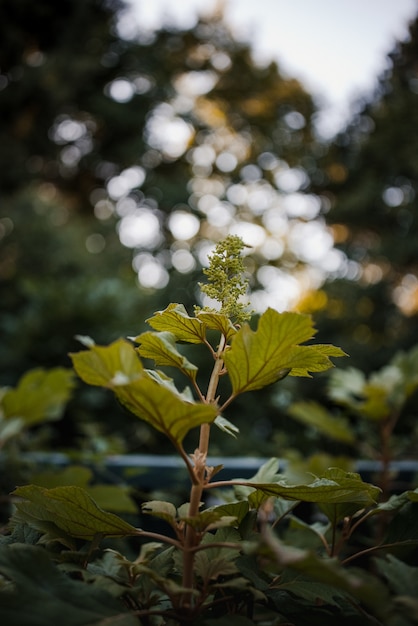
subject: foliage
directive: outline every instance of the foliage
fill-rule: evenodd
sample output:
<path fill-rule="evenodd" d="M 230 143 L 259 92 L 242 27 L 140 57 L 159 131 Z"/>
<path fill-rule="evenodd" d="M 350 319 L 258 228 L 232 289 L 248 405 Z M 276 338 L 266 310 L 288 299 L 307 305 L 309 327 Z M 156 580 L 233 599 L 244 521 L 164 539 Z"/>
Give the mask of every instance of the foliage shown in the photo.
<path fill-rule="evenodd" d="M 99 507 L 83 487 L 71 485 L 50 487 L 27 485 L 14 490 L 15 511 L 0 544 L 0 618 L 8 624 L 18 615 L 28 624 L 44 624 L 62 613 L 63 624 L 151 624 L 173 626 L 191 623 L 203 626 L 226 623 L 248 624 L 347 624 L 411 626 L 416 622 L 415 587 L 410 581 L 415 574 L 414 564 L 402 557 L 402 549 L 417 550 L 416 531 L 418 491 L 410 490 L 382 502 L 380 488 L 364 481 L 359 474 L 331 467 L 308 484 L 292 484 L 279 470 L 278 460 L 271 459 L 250 479 L 219 480 L 215 477 L 223 468 L 207 466 L 212 424 L 219 423 L 224 431 L 237 435 L 237 428 L 222 415 L 238 395 L 278 382 L 285 376 L 304 376 L 333 367 L 330 358 L 344 356 L 342 349 L 322 344 L 305 344 L 315 335 L 309 316 L 266 310 L 255 331 L 244 321 L 239 327 L 224 312 L 197 310 L 192 317 L 183 306 L 174 303 L 148 320 L 153 330 L 140 334 L 132 343 L 121 339 L 107 346 L 97 346 L 92 340 L 84 338 L 87 349 L 71 355 L 75 370 L 85 382 L 110 389 L 138 420 L 144 420 L 166 435 L 182 459 L 190 479 L 190 500 L 181 506 L 155 499 L 143 504 L 143 514 L 153 516 L 167 531 L 142 529 Z M 207 348 L 213 369 L 208 381 L 203 383 L 196 367 L 180 353 L 184 343 Z M 181 391 L 164 371 L 145 368 L 140 357 L 154 360 L 157 367 L 173 366 L 186 378 L 190 386 Z M 183 447 L 186 432 L 199 428 L 199 446 L 190 454 Z M 390 517 L 386 539 L 374 535 L 378 521 Z M 112 537 L 131 541 L 127 555 L 110 543 Z M 221 377 L 230 379 L 226 394 L 217 387 Z M 305 506 L 315 507 L 316 517 L 302 513 Z M 209 494 L 217 496 L 212 504 L 203 504 Z M 222 247 L 212 257 L 217 267 Z M 374 566 L 369 567 L 369 558 L 379 556 Z M 223 303 L 222 289 L 217 298 Z"/>
<path fill-rule="evenodd" d="M 418 389 L 418 349 L 416 345 L 407 352 L 398 352 L 388 364 L 378 371 L 366 376 L 360 370 L 353 368 L 335 370 L 329 375 L 328 396 L 334 405 L 333 409 L 327 408 L 316 402 L 297 402 L 290 406 L 289 414 L 304 424 L 314 428 L 330 439 L 348 444 L 352 455 L 377 460 L 381 463 L 382 469 L 379 479 L 379 484 L 384 494 L 390 495 L 397 475 L 391 468 L 392 460 L 402 457 L 407 458 L 417 448 L 417 429 L 406 429 L 405 433 L 399 432 L 402 422 L 409 417 L 408 403 Z M 337 406 L 339 414 L 334 410 Z"/>
<path fill-rule="evenodd" d="M 333 140 L 323 161 L 324 191 L 329 200 L 329 210 L 325 218 L 333 232 L 336 245 L 348 258 L 345 275 L 340 275 L 328 283 L 322 296 L 322 313 L 316 316 L 318 327 L 329 338 L 343 342 L 355 365 L 368 373 L 383 366 L 397 350 L 406 350 L 418 342 L 416 318 L 418 307 L 417 271 L 418 263 L 416 240 L 418 232 L 417 227 L 418 170 L 416 129 L 418 125 L 417 103 L 416 62 L 418 42 L 418 20 L 414 19 L 410 25 L 408 38 L 397 44 L 387 58 L 387 69 L 382 73 L 374 94 L 369 98 L 358 102 L 349 126 Z"/>

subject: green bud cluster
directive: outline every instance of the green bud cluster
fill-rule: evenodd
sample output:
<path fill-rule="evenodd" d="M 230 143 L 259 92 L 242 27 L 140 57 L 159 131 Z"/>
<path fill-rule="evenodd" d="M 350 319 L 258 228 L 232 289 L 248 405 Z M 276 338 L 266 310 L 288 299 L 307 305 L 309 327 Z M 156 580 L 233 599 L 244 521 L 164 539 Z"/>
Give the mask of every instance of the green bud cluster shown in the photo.
<path fill-rule="evenodd" d="M 221 304 L 220 312 L 230 318 L 234 324 L 239 324 L 251 318 L 251 313 L 248 309 L 248 302 L 244 302 L 240 299 L 246 294 L 248 287 L 248 281 L 245 277 L 245 270 L 242 257 L 242 251 L 246 246 L 239 236 L 230 235 L 216 245 L 214 253 L 209 258 L 209 267 L 203 270 L 208 279 L 208 283 L 199 283 L 201 291 L 210 298 L 217 301 Z M 209 307 L 203 307 L 203 311 L 214 311 Z"/>

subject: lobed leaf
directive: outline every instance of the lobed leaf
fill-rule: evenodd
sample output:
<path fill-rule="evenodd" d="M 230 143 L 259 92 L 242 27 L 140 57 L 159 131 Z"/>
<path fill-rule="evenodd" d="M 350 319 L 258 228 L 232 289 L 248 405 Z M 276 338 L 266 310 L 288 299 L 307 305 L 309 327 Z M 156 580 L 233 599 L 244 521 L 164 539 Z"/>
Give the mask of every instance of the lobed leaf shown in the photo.
<path fill-rule="evenodd" d="M 74 377 L 71 370 L 59 367 L 48 370 L 37 368 L 23 375 L 15 389 L 6 389 L 0 400 L 0 405 L 6 421 L 13 421 L 13 425 L 9 430 L 14 431 L 7 436 L 19 431 L 19 426 L 36 424 L 44 420 L 55 420 L 60 418 L 66 403 L 69 399 L 74 385 Z"/>
<path fill-rule="evenodd" d="M 173 442 L 180 443 L 191 429 L 205 423 L 212 423 L 218 414 L 215 406 L 204 404 L 195 404 L 187 393 L 180 394 L 170 379 L 159 372 L 150 373 L 144 369 L 133 346 L 125 340 L 119 340 L 106 347 L 92 346 L 89 350 L 71 355 L 78 375 L 87 383 L 111 388 L 120 402 L 135 415 L 147 422 L 159 431 L 167 435 Z"/>
<path fill-rule="evenodd" d="M 162 386 L 154 379 L 147 376 L 123 387 L 116 388 L 115 392 L 120 402 L 136 416 L 151 424 L 155 429 L 163 433 L 176 443 L 181 443 L 188 432 L 192 429 L 204 423 L 212 423 L 218 415 L 216 407 L 208 404 L 197 404 L 184 400 L 179 394 L 174 392 L 167 386 Z"/>
<path fill-rule="evenodd" d="M 107 346 L 100 346 L 92 345 L 89 350 L 79 352 L 70 354 L 75 371 L 83 381 L 90 385 L 114 388 L 121 385 L 124 385 L 143 376 L 144 369 L 139 359 L 133 346 L 126 340 L 120 339 Z"/>
<path fill-rule="evenodd" d="M 171 333 L 175 336 L 177 341 L 182 341 L 195 344 L 204 342 L 205 338 L 205 326 L 198 318 L 189 316 L 183 304 L 171 303 L 165 310 L 156 312 L 152 318 L 146 320 L 154 330 L 161 331 L 167 331 Z"/>
<path fill-rule="evenodd" d="M 137 350 L 141 357 L 152 359 L 156 365 L 165 366 L 171 366 L 177 368 L 192 380 L 196 380 L 198 368 L 177 350 L 176 345 L 176 338 L 174 334 L 170 332 L 156 332 L 148 331 L 139 336 L 134 340 L 141 345 Z"/>
<path fill-rule="evenodd" d="M 214 330 L 218 331 L 225 336 L 227 343 L 230 341 L 237 331 L 236 327 L 232 323 L 229 317 L 221 313 L 201 310 L 197 313 L 197 318 L 202 321 L 206 328 L 210 330 Z"/>
<path fill-rule="evenodd" d="M 359 475 L 336 468 L 332 468 L 325 473 L 324 477 L 318 479 L 307 485 L 288 485 L 284 481 L 269 483 L 246 482 L 240 481 L 240 483 L 258 490 L 269 496 L 282 497 L 289 500 L 299 500 L 307 502 L 326 503 L 336 504 L 341 503 L 355 503 L 356 508 L 369 506 L 375 503 L 381 490 L 377 487 L 368 483 L 363 482 Z"/>
<path fill-rule="evenodd" d="M 323 371 L 333 366 L 329 356 L 344 356 L 344 352 L 333 346 L 299 346 L 298 344 L 312 338 L 315 333 L 310 316 L 290 312 L 280 313 L 272 309 L 268 309 L 260 318 L 257 330 L 253 331 L 248 324 L 244 324 L 234 337 L 230 349 L 225 351 L 224 358 L 235 395 L 248 391 L 260 389 L 279 380 L 288 374 L 295 376 L 309 376 L 309 372 Z"/>
<path fill-rule="evenodd" d="M 48 489 L 35 485 L 27 485 L 16 489 L 12 494 L 22 499 L 15 504 L 20 519 L 26 520 L 30 524 L 43 529 L 43 522 L 51 523 L 71 536 L 87 540 L 91 540 L 97 535 L 121 537 L 138 534 L 137 529 L 112 513 L 104 512 L 88 494 L 83 488 L 74 486 L 65 486 Z"/>

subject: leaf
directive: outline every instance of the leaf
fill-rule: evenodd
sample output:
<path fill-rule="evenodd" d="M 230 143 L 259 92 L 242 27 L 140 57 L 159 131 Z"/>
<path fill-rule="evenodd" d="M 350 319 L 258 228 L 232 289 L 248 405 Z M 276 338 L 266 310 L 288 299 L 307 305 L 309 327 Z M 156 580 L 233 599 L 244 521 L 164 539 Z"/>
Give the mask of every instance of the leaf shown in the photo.
<path fill-rule="evenodd" d="M 50 489 L 59 486 L 76 486 L 84 488 L 87 492 L 95 501 L 98 506 L 109 511 L 123 513 L 137 513 L 138 509 L 134 501 L 130 495 L 130 487 L 123 485 L 96 484 L 92 485 L 88 484 L 93 480 L 93 473 L 91 469 L 83 466 L 72 465 L 61 469 L 52 469 L 37 473 L 31 475 L 31 479 L 33 484 Z"/>
<path fill-rule="evenodd" d="M 0 591 L 0 623 L 5 624 L 16 624 L 28 626 L 49 626 L 56 623 L 62 626 L 98 626 L 110 623 L 114 626 L 137 626 L 138 620 L 128 612 L 119 601 L 103 591 L 79 581 L 70 579 L 51 562 L 46 551 L 42 548 L 20 544 L 0 547 L 0 574 L 11 582 L 6 589 Z"/>
<path fill-rule="evenodd" d="M 95 386 L 100 386 L 114 388 L 121 385 L 125 385 L 135 380 L 144 375 L 144 370 L 133 346 L 125 340 L 120 339 L 107 346 L 100 346 L 92 345 L 89 350 L 79 352 L 70 354 L 75 370 L 81 379 L 88 384 Z"/>
<path fill-rule="evenodd" d="M 138 514 L 138 509 L 137 505 L 131 494 L 131 488 L 126 485 L 95 484 L 86 487 L 86 491 L 99 507 L 114 513 L 127 514 Z"/>
<path fill-rule="evenodd" d="M 289 407 L 288 412 L 291 416 L 306 425 L 311 426 L 332 439 L 346 443 L 353 443 L 357 440 L 350 428 L 349 422 L 345 419 L 340 417 L 334 416 L 318 403 L 312 401 L 310 402 L 295 402 Z"/>
<path fill-rule="evenodd" d="M 151 424 L 157 430 L 165 434 L 176 444 L 180 443 L 189 430 L 204 423 L 212 423 L 218 414 L 215 406 L 204 404 L 197 404 L 187 399 L 175 389 L 172 380 L 158 372 L 151 374 L 144 369 L 133 346 L 124 340 L 119 340 L 106 347 L 92 346 L 90 350 L 72 355 L 74 366 L 79 376 L 87 383 L 111 388 L 121 403 L 136 416 Z"/>
<path fill-rule="evenodd" d="M 198 532 L 202 532 L 214 530 L 218 528 L 226 527 L 236 525 L 237 518 L 234 516 L 223 515 L 218 509 L 212 509 L 203 511 L 194 517 L 187 516 L 179 518 L 188 525 L 193 527 Z"/>
<path fill-rule="evenodd" d="M 355 503 L 357 508 L 368 506 L 374 504 L 380 492 L 379 488 L 367 483 L 363 482 L 358 474 L 346 472 L 337 468 L 333 468 L 327 472 L 323 478 L 319 478 L 307 485 L 289 485 L 283 482 L 266 483 L 248 482 L 241 482 L 239 483 L 258 490 L 269 496 L 282 497 L 289 500 L 299 500 L 307 502 L 326 503 L 338 504 L 339 503 Z"/>
<path fill-rule="evenodd" d="M 115 389 L 116 394 L 121 403 L 135 415 L 149 423 L 157 430 L 163 433 L 176 443 L 181 443 L 187 433 L 192 429 L 204 423 L 212 423 L 218 414 L 215 406 L 207 404 L 197 404 L 186 401 L 167 387 L 161 385 L 153 379 L 147 377 L 133 382 L 129 385 Z"/>
<path fill-rule="evenodd" d="M 343 351 L 338 348 L 325 346 L 299 346 L 298 343 L 311 339 L 315 332 L 310 317 L 295 313 L 279 313 L 272 309 L 268 309 L 260 318 L 257 331 L 253 331 L 248 324 L 244 324 L 234 337 L 230 348 L 224 352 L 224 359 L 235 395 L 252 390 L 260 389 L 279 380 L 289 374 L 295 376 L 309 376 L 309 372 L 323 371 L 333 366 L 328 356 L 344 356 Z"/>
<path fill-rule="evenodd" d="M 176 337 L 177 341 L 182 341 L 195 344 L 204 342 L 205 338 L 205 327 L 201 321 L 195 317 L 190 317 L 183 304 L 171 303 L 165 310 L 156 312 L 153 317 L 146 320 L 153 329 L 159 331 L 167 331 L 171 333 Z"/>
<path fill-rule="evenodd" d="M 207 329 L 212 330 L 216 330 L 226 337 L 227 344 L 231 339 L 236 333 L 237 329 L 232 323 L 229 317 L 221 313 L 215 312 L 211 312 L 202 310 L 197 313 L 197 318 L 203 322 Z"/>
<path fill-rule="evenodd" d="M 239 433 L 239 429 L 232 423 L 228 420 L 222 416 L 218 415 L 215 420 L 214 423 L 219 429 L 226 433 L 235 438 Z"/>
<path fill-rule="evenodd" d="M 103 511 L 88 494 L 84 489 L 74 486 L 57 487 L 50 489 L 43 488 L 35 485 L 27 485 L 16 489 L 12 494 L 23 499 L 15 503 L 19 518 L 25 520 L 30 524 L 43 530 L 43 522 L 51 523 L 70 536 L 87 540 L 91 540 L 97 535 L 121 537 L 139 534 L 138 530 L 114 514 Z"/>
<path fill-rule="evenodd" d="M 396 595 L 411 596 L 415 598 L 418 594 L 418 567 L 414 567 L 403 562 L 391 554 L 387 554 L 384 558 L 377 558 L 374 560 L 377 566 L 378 571 L 388 582 L 390 587 Z"/>
<path fill-rule="evenodd" d="M 157 332 L 148 331 L 139 336 L 134 340 L 141 345 L 137 350 L 141 357 L 154 360 L 155 365 L 176 367 L 192 380 L 196 379 L 198 368 L 177 350 L 176 345 L 176 337 L 170 332 Z"/>
<path fill-rule="evenodd" d="M 249 506 L 247 501 L 240 501 L 216 506 L 209 509 L 215 511 L 222 516 L 229 516 L 235 518 L 235 523 L 231 525 L 239 525 L 247 514 L 249 510 Z"/>
<path fill-rule="evenodd" d="M 176 527 L 176 523 L 177 513 L 175 506 L 169 502 L 153 500 L 143 503 L 141 508 L 142 512 L 164 520 L 174 528 Z"/>
<path fill-rule="evenodd" d="M 289 568 L 304 575 L 313 581 L 329 586 L 331 596 L 333 596 L 332 589 L 339 589 L 348 593 L 365 605 L 373 610 L 377 616 L 383 617 L 388 608 L 385 599 L 389 600 L 387 588 L 376 578 L 371 578 L 359 571 L 354 572 L 344 568 L 335 559 L 326 559 L 313 552 L 284 545 L 270 530 L 266 529 L 265 540 L 272 553 L 272 557 L 280 567 L 285 569 Z M 266 595 L 271 596 L 271 591 L 266 591 Z"/>
<path fill-rule="evenodd" d="M 56 420 L 60 418 L 66 403 L 69 399 L 74 385 L 74 377 L 71 370 L 59 367 L 50 370 L 38 369 L 31 370 L 22 377 L 15 389 L 6 390 L 0 402 L 6 420 L 19 419 L 27 426 L 39 423 L 45 420 Z M 14 430 L 18 427 L 16 423 Z"/>

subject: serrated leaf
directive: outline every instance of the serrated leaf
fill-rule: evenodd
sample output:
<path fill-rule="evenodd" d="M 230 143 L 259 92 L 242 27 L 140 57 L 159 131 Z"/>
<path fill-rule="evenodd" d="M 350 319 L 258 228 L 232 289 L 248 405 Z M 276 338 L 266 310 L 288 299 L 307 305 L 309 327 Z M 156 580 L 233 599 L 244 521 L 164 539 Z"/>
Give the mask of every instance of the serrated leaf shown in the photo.
<path fill-rule="evenodd" d="M 40 368 L 32 370 L 22 376 L 16 388 L 6 390 L 1 400 L 1 407 L 6 421 L 20 419 L 27 427 L 45 420 L 56 420 L 60 418 L 66 403 L 69 399 L 74 385 L 74 376 L 70 369 L 58 368 L 46 370 Z M 14 430 L 19 426 L 15 421 Z"/>
<path fill-rule="evenodd" d="M 92 485 L 88 484 L 92 481 L 93 475 L 92 469 L 82 466 L 73 465 L 60 469 L 57 468 L 35 473 L 31 476 L 32 483 L 49 489 L 60 486 L 75 486 L 84 488 L 100 508 L 114 512 L 123 513 L 137 513 L 138 509 L 134 501 L 130 495 L 130 487 L 123 485 L 96 484 Z"/>
<path fill-rule="evenodd" d="M 230 349 L 225 351 L 224 357 L 234 394 L 260 389 L 279 380 L 288 374 L 294 376 L 309 376 L 309 372 L 323 371 L 333 366 L 329 358 L 329 353 L 333 356 L 344 356 L 344 352 L 338 348 L 320 346 L 299 346 L 299 342 L 304 342 L 312 338 L 315 333 L 310 317 L 295 313 L 280 313 L 272 309 L 268 309 L 260 318 L 257 330 L 253 331 L 248 324 L 244 324 L 234 337 Z"/>
<path fill-rule="evenodd" d="M 237 517 L 224 515 L 217 509 L 210 509 L 203 511 L 197 515 L 192 517 L 188 516 L 181 517 L 180 519 L 188 525 L 193 527 L 197 532 L 204 532 L 234 525 Z"/>
<path fill-rule="evenodd" d="M 106 347 L 93 346 L 90 350 L 71 355 L 78 375 L 87 383 L 111 388 L 121 403 L 136 416 L 151 424 L 154 428 L 167 435 L 174 443 L 180 443 L 189 430 L 202 424 L 213 422 L 217 415 L 216 408 L 211 405 L 194 403 L 185 399 L 185 395 L 178 392 L 168 377 L 163 377 L 160 372 L 151 374 L 144 369 L 133 346 L 124 340 L 119 340 Z"/>
<path fill-rule="evenodd" d="M 141 345 L 137 350 L 141 357 L 152 359 L 156 365 L 163 366 L 171 366 L 177 368 L 192 380 L 196 379 L 198 368 L 177 350 L 176 345 L 176 338 L 174 334 L 170 332 L 156 332 L 148 331 L 139 336 L 134 340 Z"/>
<path fill-rule="evenodd" d="M 205 326 L 198 318 L 189 316 L 183 304 L 171 303 L 165 310 L 156 312 L 153 317 L 146 320 L 153 329 L 159 331 L 167 331 L 171 333 L 176 337 L 177 341 L 183 341 L 189 343 L 203 343 L 205 338 Z"/>
<path fill-rule="evenodd" d="M 310 402 L 297 402 L 292 404 L 288 410 L 289 415 L 306 425 L 311 426 L 332 439 L 346 443 L 354 443 L 356 440 L 354 435 L 347 420 L 333 415 L 318 403 L 312 401 Z"/>
<path fill-rule="evenodd" d="M 215 406 L 206 404 L 196 404 L 186 401 L 167 387 L 163 387 L 153 379 L 147 377 L 132 382 L 129 386 L 115 388 L 115 392 L 120 402 L 136 416 L 151 424 L 155 429 L 163 433 L 176 443 L 181 443 L 187 433 L 192 429 L 204 423 L 212 423 L 218 414 Z"/>
<path fill-rule="evenodd" d="M 234 524 L 238 526 L 242 521 L 249 510 L 249 506 L 247 501 L 241 501 L 215 506 L 208 510 L 214 510 L 222 516 L 227 516 L 234 517 L 236 521 Z"/>
<path fill-rule="evenodd" d="M 38 547 L 20 544 L 0 547 L 0 573 L 12 583 L 7 590 L 0 592 L 0 623 L 5 624 L 16 624 L 28 626 L 49 626 L 58 622 L 61 626 L 79 626 L 83 625 L 98 626 L 110 623 L 114 626 L 135 626 L 138 622 L 136 618 L 126 610 L 121 602 L 102 590 L 69 578 L 51 562 L 46 551 Z"/>
<path fill-rule="evenodd" d="M 176 525 L 176 521 L 177 513 L 176 509 L 174 505 L 168 502 L 162 501 L 154 500 L 143 503 L 141 508 L 142 512 L 164 520 L 173 527 L 177 526 Z"/>
<path fill-rule="evenodd" d="M 203 322 L 207 329 L 212 330 L 216 330 L 226 337 L 227 344 L 231 339 L 236 333 L 237 329 L 232 323 L 229 317 L 221 313 L 205 311 L 203 310 L 197 314 L 197 318 Z"/>
<path fill-rule="evenodd" d="M 48 489 L 33 485 L 27 485 L 16 489 L 12 494 L 23 499 L 15 503 L 19 518 L 25 520 L 36 527 L 44 522 L 51 523 L 71 536 L 88 540 L 92 540 L 97 535 L 121 537 L 139 534 L 137 529 L 112 513 L 105 512 L 99 507 L 84 489 L 74 486 L 67 486 Z"/>
<path fill-rule="evenodd" d="M 83 381 L 91 385 L 112 388 L 127 384 L 139 378 L 144 375 L 144 369 L 133 346 L 125 340 L 120 339 L 107 346 L 102 346 L 92 345 L 89 350 L 79 352 L 70 354 L 75 371 Z"/>
<path fill-rule="evenodd" d="M 375 503 L 380 491 L 378 487 L 363 482 L 358 474 L 349 473 L 335 468 L 337 472 L 342 472 L 337 474 L 328 473 L 325 477 L 319 478 L 307 485 L 289 485 L 284 482 L 267 483 L 247 482 L 240 482 L 240 484 L 262 491 L 266 495 L 278 497 L 282 497 L 289 500 L 299 500 L 307 502 L 326 503 L 338 504 L 339 503 L 355 503 L 357 508 L 369 506 Z"/>

